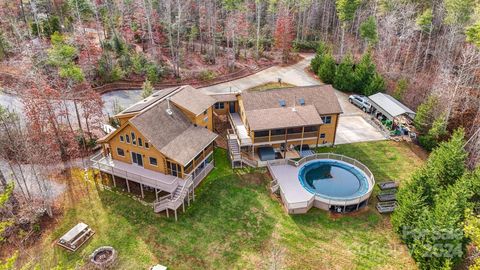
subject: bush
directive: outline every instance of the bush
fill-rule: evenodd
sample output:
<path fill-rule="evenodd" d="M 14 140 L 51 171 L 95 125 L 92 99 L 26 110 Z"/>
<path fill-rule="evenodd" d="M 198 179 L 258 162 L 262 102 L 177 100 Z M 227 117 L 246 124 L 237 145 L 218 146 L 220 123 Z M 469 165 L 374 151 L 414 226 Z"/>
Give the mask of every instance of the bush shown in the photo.
<path fill-rule="evenodd" d="M 203 81 L 208 81 L 212 80 L 216 78 L 216 73 L 213 71 L 209 70 L 205 70 L 201 72 L 200 73 L 198 76 L 199 79 Z"/>
<path fill-rule="evenodd" d="M 145 69 L 146 77 L 150 82 L 154 83 L 159 82 L 163 74 L 163 68 L 158 65 L 152 62 L 150 62 L 146 64 Z"/>
<path fill-rule="evenodd" d="M 318 70 L 317 74 L 322 81 L 327 84 L 331 84 L 334 82 L 336 70 L 337 67 L 334 59 L 331 53 L 327 53 L 324 58 L 322 62 L 318 68 Z"/>
<path fill-rule="evenodd" d="M 421 146 L 426 150 L 428 151 L 432 151 L 438 144 L 436 140 L 431 136 L 427 134 L 428 135 L 421 135 L 418 137 L 418 141 Z"/>
<path fill-rule="evenodd" d="M 350 55 L 348 55 L 342 59 L 342 61 L 338 66 L 336 70 L 335 77 L 333 84 L 334 88 L 335 88 L 341 91 L 352 91 L 355 87 L 355 82 L 356 82 L 353 70 L 354 64 L 352 55 L 348 54 Z"/>
<path fill-rule="evenodd" d="M 306 41 L 296 40 L 293 42 L 293 46 L 294 50 L 299 51 L 310 51 L 308 52 L 314 51 L 316 50 L 321 42 L 317 41 Z"/>

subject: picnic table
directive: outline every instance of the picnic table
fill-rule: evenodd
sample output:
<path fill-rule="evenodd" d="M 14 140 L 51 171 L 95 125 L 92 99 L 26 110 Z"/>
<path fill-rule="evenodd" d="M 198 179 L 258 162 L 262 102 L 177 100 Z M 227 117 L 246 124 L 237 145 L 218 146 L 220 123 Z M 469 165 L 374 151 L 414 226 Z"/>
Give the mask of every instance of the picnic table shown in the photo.
<path fill-rule="evenodd" d="M 61 237 L 57 243 L 60 246 L 68 250 L 73 252 L 77 250 L 81 246 L 89 239 L 93 236 L 94 232 L 86 223 L 80 222 Z"/>

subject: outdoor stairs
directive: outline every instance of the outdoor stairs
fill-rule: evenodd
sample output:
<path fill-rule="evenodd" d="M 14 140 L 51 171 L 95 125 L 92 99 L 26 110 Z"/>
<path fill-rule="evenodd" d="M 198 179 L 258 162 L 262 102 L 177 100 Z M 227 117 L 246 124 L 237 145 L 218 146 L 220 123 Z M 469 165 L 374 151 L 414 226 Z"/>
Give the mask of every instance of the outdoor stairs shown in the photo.
<path fill-rule="evenodd" d="M 160 198 L 154 202 L 154 212 L 158 213 L 164 211 L 166 211 L 168 218 L 169 214 L 169 210 L 173 210 L 175 215 L 175 219 L 177 220 L 177 212 L 178 208 L 183 207 L 183 211 L 185 211 L 185 202 L 187 198 L 188 204 L 190 204 L 190 193 L 193 189 L 193 182 L 191 178 L 188 178 L 185 183 L 180 185 L 170 194 Z"/>
<path fill-rule="evenodd" d="M 232 167 L 238 167 L 239 164 L 241 168 L 242 160 L 240 149 L 238 142 L 236 138 L 232 136 L 233 137 L 229 137 L 227 143 L 228 143 L 228 147 L 230 158 L 232 163 Z"/>
<path fill-rule="evenodd" d="M 277 193 L 279 190 L 279 185 L 276 179 L 274 179 L 271 181 L 270 188 L 272 193 Z"/>

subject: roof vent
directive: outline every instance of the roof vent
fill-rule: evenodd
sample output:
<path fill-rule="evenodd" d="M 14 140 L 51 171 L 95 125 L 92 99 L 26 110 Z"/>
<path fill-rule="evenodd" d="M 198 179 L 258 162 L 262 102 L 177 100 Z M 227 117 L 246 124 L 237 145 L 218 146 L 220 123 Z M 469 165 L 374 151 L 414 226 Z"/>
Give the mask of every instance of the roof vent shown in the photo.
<path fill-rule="evenodd" d="M 167 108 L 166 111 L 168 115 L 172 115 L 173 113 L 173 111 L 169 108 Z"/>
<path fill-rule="evenodd" d="M 285 107 L 286 105 L 286 104 L 285 100 L 281 99 L 283 100 L 279 100 L 279 103 L 281 107 Z"/>
<path fill-rule="evenodd" d="M 300 105 L 303 106 L 305 105 L 305 100 L 302 98 L 301 98 L 298 100 Z"/>

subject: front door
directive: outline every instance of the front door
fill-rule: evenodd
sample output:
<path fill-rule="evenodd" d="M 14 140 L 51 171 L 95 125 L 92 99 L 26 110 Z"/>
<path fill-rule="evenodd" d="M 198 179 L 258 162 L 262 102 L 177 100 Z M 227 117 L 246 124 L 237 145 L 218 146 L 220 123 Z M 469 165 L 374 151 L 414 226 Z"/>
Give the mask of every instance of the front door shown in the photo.
<path fill-rule="evenodd" d="M 235 103 L 236 102 L 232 101 L 230 102 L 229 103 L 229 112 L 231 113 L 235 113 Z"/>
<path fill-rule="evenodd" d="M 141 154 L 133 152 L 131 152 L 132 159 L 132 163 L 133 163 L 139 166 L 143 167 L 143 158 Z"/>

